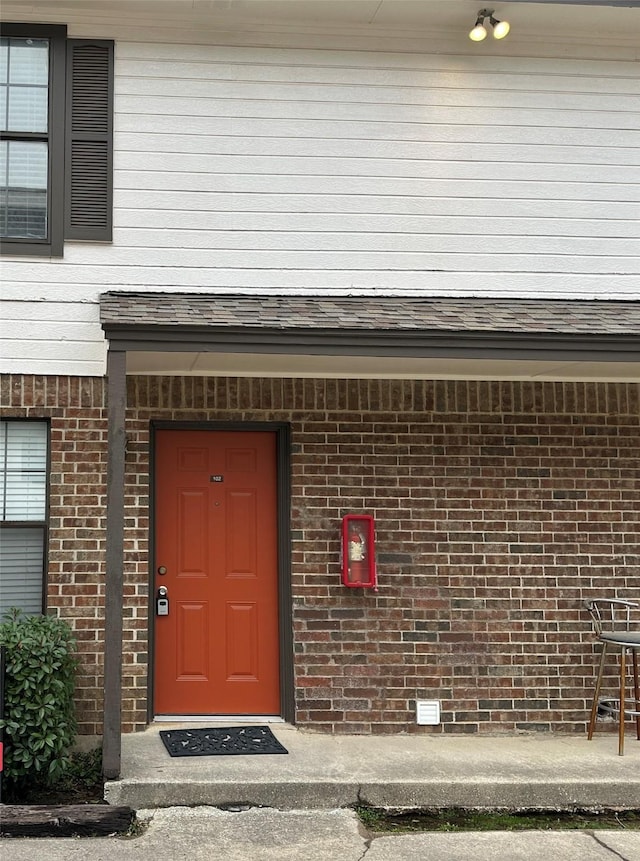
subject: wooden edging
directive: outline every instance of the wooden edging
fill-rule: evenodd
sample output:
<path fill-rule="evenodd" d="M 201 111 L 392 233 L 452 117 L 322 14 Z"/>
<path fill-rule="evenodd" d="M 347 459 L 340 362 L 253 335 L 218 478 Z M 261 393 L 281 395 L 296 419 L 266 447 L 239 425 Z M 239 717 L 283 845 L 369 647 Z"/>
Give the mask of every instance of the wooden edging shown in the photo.
<path fill-rule="evenodd" d="M 82 836 L 102 836 L 128 831 L 135 818 L 135 812 L 129 807 L 121 807 L 99 804 L 80 804 L 78 805 L 0 805 L 0 836 L 9 837 L 59 837 Z"/>

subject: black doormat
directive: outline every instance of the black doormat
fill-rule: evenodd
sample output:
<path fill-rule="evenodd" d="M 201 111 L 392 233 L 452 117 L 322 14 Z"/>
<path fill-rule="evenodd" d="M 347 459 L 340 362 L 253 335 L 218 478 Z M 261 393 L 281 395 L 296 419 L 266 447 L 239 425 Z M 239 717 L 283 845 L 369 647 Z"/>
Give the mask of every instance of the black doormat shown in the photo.
<path fill-rule="evenodd" d="M 187 756 L 260 754 L 288 754 L 287 749 L 283 747 L 267 726 L 247 726 L 243 727 L 196 729 L 181 729 L 160 731 L 160 736 L 167 750 L 172 757 Z"/>

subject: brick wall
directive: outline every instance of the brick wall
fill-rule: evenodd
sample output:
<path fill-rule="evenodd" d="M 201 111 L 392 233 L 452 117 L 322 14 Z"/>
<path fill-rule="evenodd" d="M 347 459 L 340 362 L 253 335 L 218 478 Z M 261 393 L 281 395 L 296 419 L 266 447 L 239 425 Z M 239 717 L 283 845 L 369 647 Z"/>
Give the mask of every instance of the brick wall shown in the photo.
<path fill-rule="evenodd" d="M 603 593 L 640 598 L 639 386 L 623 384 L 218 379 L 137 377 L 129 380 L 126 510 L 124 729 L 140 728 L 146 722 L 149 420 L 289 421 L 292 429 L 292 560 L 297 721 L 312 728 L 342 732 L 415 731 L 415 698 L 442 700 L 442 726 L 423 731 L 450 732 L 541 730 L 583 731 L 594 672 L 594 651 L 580 600 Z M 83 649 L 79 711 L 82 730 L 100 731 L 106 430 L 102 381 L 67 378 L 9 378 L 3 382 L 3 404 L 11 404 L 11 415 L 52 418 L 52 462 L 49 605 L 74 623 Z M 372 513 L 376 519 L 380 592 L 349 591 L 339 585 L 339 523 L 347 512 Z"/>
<path fill-rule="evenodd" d="M 639 409 L 637 387 L 539 383 L 326 383 L 319 402 L 303 402 L 304 415 L 293 414 L 293 494 L 295 630 L 299 722 L 337 731 L 390 732 L 413 729 L 415 697 L 442 700 L 442 731 L 582 730 L 593 677 L 593 655 L 580 602 L 583 597 L 605 593 L 640 597 L 640 487 L 638 480 Z M 370 513 L 376 516 L 380 591 L 377 595 L 350 592 L 339 587 L 338 519 L 349 511 Z"/>
<path fill-rule="evenodd" d="M 69 377 L 3 376 L 1 380 L 0 399 L 3 417 L 50 419 L 49 542 L 48 561 L 47 604 L 49 611 L 57 613 L 74 627 L 81 659 L 77 685 L 77 714 L 81 733 L 92 735 L 102 733 L 102 705 L 104 626 L 104 547 L 107 441 L 102 379 Z"/>

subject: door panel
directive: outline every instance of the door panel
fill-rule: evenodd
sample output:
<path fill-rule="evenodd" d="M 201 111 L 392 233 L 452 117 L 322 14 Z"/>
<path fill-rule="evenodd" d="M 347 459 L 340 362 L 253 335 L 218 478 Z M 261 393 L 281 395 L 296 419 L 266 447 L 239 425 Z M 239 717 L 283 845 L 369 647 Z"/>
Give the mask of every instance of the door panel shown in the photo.
<path fill-rule="evenodd" d="M 155 618 L 155 714 L 280 714 L 275 433 L 269 432 L 240 432 L 185 430 L 160 430 L 156 436 L 155 487 L 156 538 L 155 559 L 155 590 L 164 585 L 168 590 L 169 614 Z"/>
<path fill-rule="evenodd" d="M 176 632 L 177 636 L 176 653 L 177 657 L 176 666 L 177 680 L 196 680 L 207 681 L 209 677 L 209 667 L 208 662 L 209 652 L 208 633 L 210 625 L 208 607 L 207 603 L 181 602 L 177 606 Z"/>
<path fill-rule="evenodd" d="M 195 491 L 182 488 L 176 488 L 178 515 L 176 526 L 176 538 L 178 554 L 178 565 L 176 573 L 179 577 L 185 576 L 192 577 L 197 576 L 206 577 L 208 569 L 208 498 L 206 492 L 202 490 Z"/>
<path fill-rule="evenodd" d="M 257 501 L 254 493 L 246 491 L 229 492 L 226 497 L 228 514 L 227 523 L 227 537 L 228 567 L 227 576 L 232 577 L 242 576 L 255 578 L 257 570 L 258 532 L 257 515 Z"/>
<path fill-rule="evenodd" d="M 227 612 L 226 676 L 227 680 L 236 679 L 257 680 L 258 668 L 257 634 L 258 630 L 256 605 L 249 603 L 242 604 L 236 603 L 227 603 Z"/>

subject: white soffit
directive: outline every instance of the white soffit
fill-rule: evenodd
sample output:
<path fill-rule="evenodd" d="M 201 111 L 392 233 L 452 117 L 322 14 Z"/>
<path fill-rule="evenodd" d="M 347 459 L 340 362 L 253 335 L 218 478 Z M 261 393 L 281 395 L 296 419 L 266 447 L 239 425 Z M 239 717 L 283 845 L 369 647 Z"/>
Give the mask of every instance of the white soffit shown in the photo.
<path fill-rule="evenodd" d="M 2 13 L 6 20 L 40 20 L 44 22 L 65 22 L 69 19 L 90 20 L 94 17 L 104 22 L 114 18 L 124 25 L 135 25 L 172 26 L 216 30 L 258 26 L 297 31 L 339 27 L 359 31 L 436 33 L 446 31 L 467 34 L 482 3 L 477 0 L 38 0 L 28 3 L 23 0 L 3 0 Z M 529 35 L 600 40 L 609 36 L 631 40 L 640 33 L 640 9 L 629 0 L 558 0 L 538 2 L 534 0 L 499 0 L 488 7 L 494 8 L 498 18 L 510 21 L 512 28 L 511 40 Z"/>
<path fill-rule="evenodd" d="M 568 362 L 419 358 L 383 358 L 359 356 L 324 356 L 207 352 L 196 353 L 131 351 L 127 355 L 127 374 L 276 377 L 391 379 L 535 380 L 560 381 L 640 382 L 640 364 L 620 362 Z"/>

